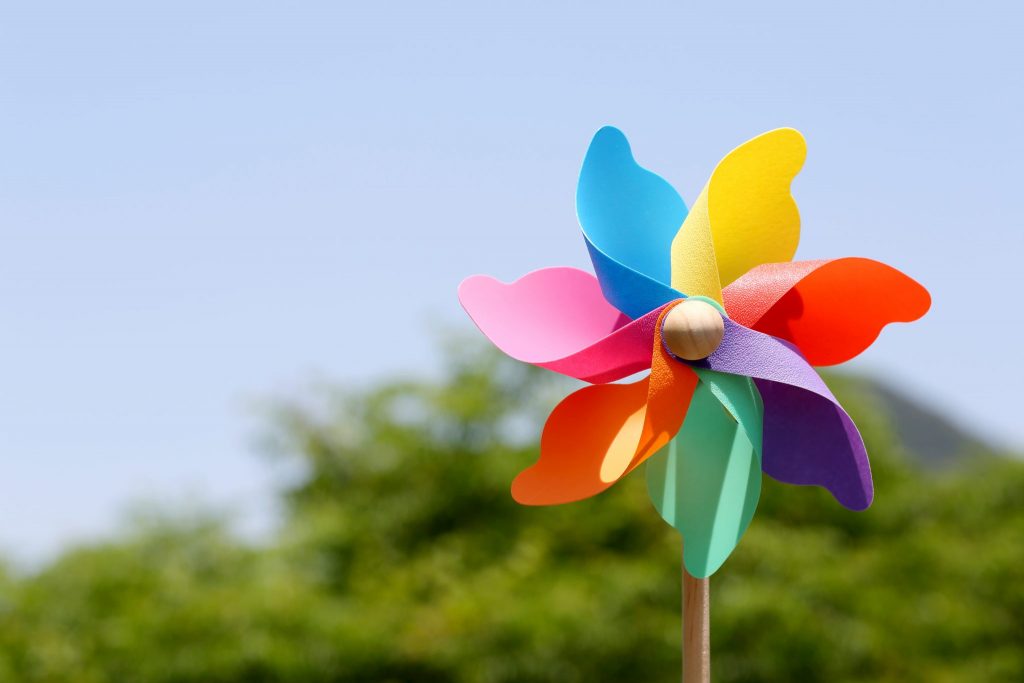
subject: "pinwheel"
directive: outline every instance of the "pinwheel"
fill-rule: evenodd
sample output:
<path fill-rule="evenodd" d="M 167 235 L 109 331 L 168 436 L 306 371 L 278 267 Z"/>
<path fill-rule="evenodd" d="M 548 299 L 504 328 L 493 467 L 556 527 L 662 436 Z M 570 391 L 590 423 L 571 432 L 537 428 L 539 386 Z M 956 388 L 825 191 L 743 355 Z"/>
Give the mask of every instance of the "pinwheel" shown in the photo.
<path fill-rule="evenodd" d="M 558 505 L 597 495 L 645 463 L 649 496 L 660 515 L 683 535 L 686 572 L 700 580 L 711 575 L 726 560 L 751 522 L 760 494 L 762 472 L 785 483 L 823 486 L 844 506 L 859 511 L 872 503 L 873 487 L 865 446 L 855 425 L 813 368 L 846 362 L 868 347 L 887 323 L 916 321 L 930 307 L 930 296 L 920 284 L 885 264 L 864 257 L 792 262 L 799 241 L 800 218 L 789 188 L 805 159 L 804 137 L 793 129 L 776 129 L 749 140 L 722 158 L 690 210 L 668 182 L 637 164 L 622 132 L 607 126 L 596 133 L 584 160 L 576 194 L 577 214 L 596 275 L 568 267 L 543 268 L 507 284 L 486 276 L 470 276 L 459 287 L 459 300 L 479 328 L 498 348 L 514 358 L 591 383 L 566 397 L 551 413 L 540 436 L 540 458 L 512 481 L 512 498 L 525 505 Z M 616 382 L 646 369 L 650 373 L 635 382 Z"/>

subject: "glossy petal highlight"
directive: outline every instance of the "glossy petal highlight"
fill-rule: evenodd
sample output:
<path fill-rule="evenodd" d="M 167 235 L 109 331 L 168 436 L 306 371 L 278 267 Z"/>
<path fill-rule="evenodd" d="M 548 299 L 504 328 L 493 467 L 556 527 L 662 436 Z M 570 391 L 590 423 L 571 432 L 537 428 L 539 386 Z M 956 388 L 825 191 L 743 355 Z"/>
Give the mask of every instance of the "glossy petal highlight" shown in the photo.
<path fill-rule="evenodd" d="M 554 409 L 546 422 L 541 438 L 540 457 L 536 463 L 519 474 L 512 484 L 512 497 L 520 503 L 530 505 L 550 505 L 571 502 L 592 496 L 603 491 L 655 453 L 675 435 L 683 422 L 697 379 L 693 369 L 668 357 L 658 333 L 654 346 L 651 374 L 647 378 L 631 384 L 611 384 L 586 387 L 571 394 Z"/>
<path fill-rule="evenodd" d="M 812 365 L 822 366 L 838 364 L 851 359 L 869 347 L 888 323 L 911 322 L 923 316 L 930 307 L 930 296 L 924 287 L 900 271 L 880 262 L 864 258 L 850 257 L 832 260 L 804 261 L 765 264 L 754 268 L 727 287 L 723 293 L 726 308 L 733 320 L 745 326 L 793 342 Z"/>
<path fill-rule="evenodd" d="M 807 151 L 802 134 L 792 129 L 784 128 L 767 132 L 737 147 L 718 164 L 672 244 L 672 287 L 690 296 L 699 294 L 722 302 L 721 286 L 733 281 L 753 267 L 765 262 L 790 260 L 798 247 L 800 228 L 799 213 L 790 192 L 790 184 L 802 166 Z"/>
<path fill-rule="evenodd" d="M 636 164 L 626 137 L 616 128 L 604 127 L 595 134 L 582 165 L 576 196 L 577 214 L 598 277 L 607 300 L 628 316 L 634 319 L 681 296 L 670 287 L 671 276 L 670 245 L 687 214 L 685 203 L 667 181 Z"/>
<path fill-rule="evenodd" d="M 511 357 L 589 382 L 602 383 L 620 379 L 650 366 L 655 324 L 660 311 L 656 310 L 632 322 L 605 300 L 595 276 L 574 268 L 560 267 L 535 270 L 509 285 L 487 276 L 474 276 L 466 279 L 459 287 L 460 302 L 481 331 L 500 349 Z"/>

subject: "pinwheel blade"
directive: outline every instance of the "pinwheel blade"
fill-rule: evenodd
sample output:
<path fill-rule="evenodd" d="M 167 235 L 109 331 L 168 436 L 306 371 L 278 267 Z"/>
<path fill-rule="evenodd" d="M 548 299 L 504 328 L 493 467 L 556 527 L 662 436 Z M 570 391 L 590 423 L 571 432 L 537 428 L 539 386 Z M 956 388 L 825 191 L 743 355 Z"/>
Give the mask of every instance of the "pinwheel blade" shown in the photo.
<path fill-rule="evenodd" d="M 512 483 L 512 496 L 518 502 L 529 505 L 550 505 L 571 502 L 600 493 L 637 467 L 671 440 L 683 423 L 698 377 L 690 367 L 670 357 L 656 331 L 650 376 L 631 384 L 607 384 L 584 387 L 564 399 L 551 413 L 541 435 L 540 456 L 537 462 L 522 472 Z"/>
<path fill-rule="evenodd" d="M 655 324 L 661 310 L 655 310 L 632 322 L 606 301 L 595 276 L 575 268 L 559 267 L 534 271 L 509 284 L 481 275 L 468 278 L 459 287 L 460 302 L 481 331 L 501 350 L 513 358 L 592 383 L 603 383 L 620 379 L 650 367 Z"/>
<path fill-rule="evenodd" d="M 616 128 L 604 127 L 595 134 L 582 166 L 576 195 L 577 213 L 593 264 L 606 298 L 618 309 L 632 318 L 636 318 L 681 296 L 670 286 L 671 276 L 670 249 L 672 241 L 687 215 L 685 203 L 667 181 L 636 164 L 626 137 Z"/>
<path fill-rule="evenodd" d="M 880 262 L 864 258 L 851 257 L 830 260 L 769 263 L 754 268 L 723 290 L 725 307 L 731 318 L 740 324 L 794 343 L 810 364 L 817 366 L 833 365 L 852 359 L 870 346 L 888 323 L 911 322 L 923 316 L 930 307 L 930 296 L 924 287 L 898 270 Z"/>
<path fill-rule="evenodd" d="M 692 576 L 705 577 L 715 572 L 730 555 L 752 520 L 761 491 L 761 463 L 760 452 L 762 409 L 757 390 L 749 379 L 699 369 L 700 381 L 696 388 L 683 426 L 669 444 L 647 461 L 646 470 L 649 496 L 661 516 L 682 534 L 684 541 L 684 563 Z"/>
<path fill-rule="evenodd" d="M 764 405 L 763 466 L 764 472 L 786 483 L 820 485 L 829 490 L 842 505 L 857 510 L 869 507 L 873 496 L 873 487 L 869 462 L 863 441 L 854 423 L 816 372 L 796 350 L 780 340 L 725 319 L 725 338 L 718 349 L 705 360 L 694 363 L 694 367 L 748 377 L 757 381 Z"/>
<path fill-rule="evenodd" d="M 690 296 L 701 295 L 722 302 L 721 289 L 759 263 L 791 260 L 799 242 L 800 222 L 798 209 L 790 193 L 790 183 L 802 166 L 806 153 L 806 146 L 802 135 L 793 129 L 783 128 L 762 134 L 737 147 L 719 162 L 671 245 L 671 287 Z"/>

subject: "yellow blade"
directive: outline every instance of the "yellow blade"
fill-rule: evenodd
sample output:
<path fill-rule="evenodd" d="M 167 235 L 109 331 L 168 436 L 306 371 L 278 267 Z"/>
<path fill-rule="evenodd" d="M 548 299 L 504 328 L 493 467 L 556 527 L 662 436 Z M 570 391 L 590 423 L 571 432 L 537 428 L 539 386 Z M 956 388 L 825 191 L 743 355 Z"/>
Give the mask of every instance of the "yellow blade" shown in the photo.
<path fill-rule="evenodd" d="M 794 129 L 784 128 L 764 133 L 739 146 L 720 161 L 671 244 L 672 287 L 688 295 L 703 295 L 722 302 L 721 288 L 761 263 L 790 261 L 795 254 L 799 239 L 800 221 L 798 209 L 790 193 L 790 184 L 805 160 L 806 148 L 802 135 Z"/>

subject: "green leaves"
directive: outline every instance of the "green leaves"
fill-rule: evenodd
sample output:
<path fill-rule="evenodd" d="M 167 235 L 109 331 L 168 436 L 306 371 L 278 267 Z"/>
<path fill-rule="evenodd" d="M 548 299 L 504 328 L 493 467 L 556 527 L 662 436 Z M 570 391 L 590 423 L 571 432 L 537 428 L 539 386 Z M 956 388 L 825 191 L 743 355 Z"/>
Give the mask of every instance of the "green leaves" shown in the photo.
<path fill-rule="evenodd" d="M 552 508 L 525 508 L 512 502 L 507 487 L 516 472 L 536 459 L 536 438 L 547 409 L 572 387 L 555 377 L 459 345 L 452 368 L 441 380 L 385 383 L 361 392 L 321 393 L 274 415 L 276 450 L 291 474 L 279 530 L 260 545 L 248 545 L 217 523 L 155 522 L 108 542 L 71 551 L 32 574 L 8 569 L 0 579 L 0 683 L 247 683 L 282 682 L 553 683 L 679 680 L 680 536 L 654 515 L 642 477 L 632 476 L 594 499 Z M 713 666 L 717 683 L 764 681 L 918 683 L 1024 679 L 1024 464 L 1017 460 L 975 456 L 967 467 L 935 475 L 911 463 L 871 393 L 838 380 L 832 386 L 861 426 L 872 460 L 879 498 L 868 512 L 849 513 L 820 488 L 782 485 L 764 477 L 757 517 L 725 565 L 712 577 Z M 708 549 L 723 548 L 745 525 L 747 504 L 736 520 L 710 526 Z M 737 387 L 727 390 L 710 378 L 711 397 L 734 396 L 731 414 L 748 421 L 752 406 Z M 720 481 L 741 482 L 729 458 Z M 731 420 L 716 400 L 717 419 Z"/>

